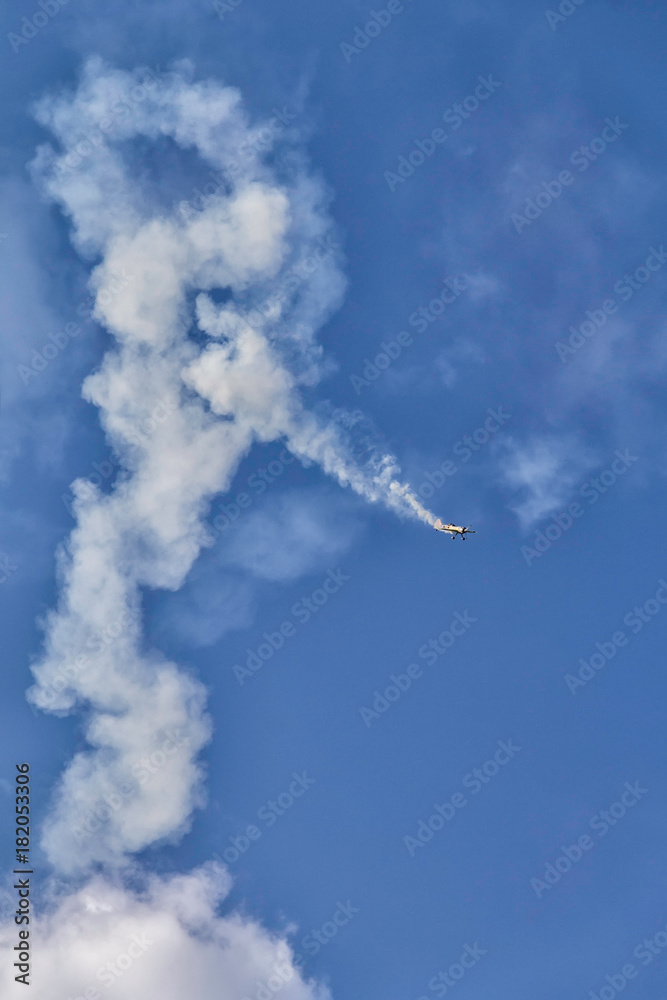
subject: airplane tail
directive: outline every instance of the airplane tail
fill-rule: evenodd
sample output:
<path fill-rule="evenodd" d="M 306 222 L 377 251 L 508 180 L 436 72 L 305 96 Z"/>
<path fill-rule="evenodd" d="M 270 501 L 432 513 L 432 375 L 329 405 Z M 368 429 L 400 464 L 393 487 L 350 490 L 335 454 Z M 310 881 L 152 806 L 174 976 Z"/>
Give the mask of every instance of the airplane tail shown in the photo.
<path fill-rule="evenodd" d="M 434 528 L 437 530 L 441 528 L 442 526 L 442 522 L 440 518 L 437 518 L 434 524 Z"/>

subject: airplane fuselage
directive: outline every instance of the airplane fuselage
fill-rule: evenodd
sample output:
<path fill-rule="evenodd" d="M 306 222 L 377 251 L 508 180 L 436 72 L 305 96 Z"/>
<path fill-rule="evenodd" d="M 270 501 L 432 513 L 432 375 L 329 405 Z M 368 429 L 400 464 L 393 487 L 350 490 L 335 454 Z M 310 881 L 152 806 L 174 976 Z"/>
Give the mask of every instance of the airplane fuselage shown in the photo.
<path fill-rule="evenodd" d="M 457 534 L 463 537 L 468 533 L 476 533 L 468 527 L 459 526 L 452 524 L 443 524 L 440 519 L 437 519 L 434 525 L 434 529 L 444 532 L 449 533 L 453 539 Z"/>

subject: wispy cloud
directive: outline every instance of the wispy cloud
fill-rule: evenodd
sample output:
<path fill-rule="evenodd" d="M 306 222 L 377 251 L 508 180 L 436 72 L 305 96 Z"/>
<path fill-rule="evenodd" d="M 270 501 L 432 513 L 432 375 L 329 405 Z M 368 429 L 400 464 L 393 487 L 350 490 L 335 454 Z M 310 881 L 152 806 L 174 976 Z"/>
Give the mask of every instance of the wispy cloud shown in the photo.
<path fill-rule="evenodd" d="M 213 537 L 211 547 L 203 552 L 180 592 L 161 596 L 155 622 L 156 634 L 169 636 L 199 647 L 212 645 L 230 631 L 246 627 L 252 622 L 263 582 L 291 582 L 304 575 L 322 571 L 335 564 L 348 549 L 359 529 L 347 498 L 319 490 L 288 491 L 259 499 L 251 510 L 241 511 L 236 521 L 227 523 L 220 535 Z"/>
<path fill-rule="evenodd" d="M 570 497 L 573 486 L 578 482 L 583 472 L 594 464 L 594 457 L 573 437 L 552 435 L 532 438 L 523 444 L 512 438 L 506 438 L 503 443 L 505 455 L 501 461 L 502 471 L 501 476 L 505 485 L 515 492 L 515 497 L 510 504 L 510 508 L 516 515 L 523 530 L 527 530 L 538 521 L 567 502 Z"/>
<path fill-rule="evenodd" d="M 356 532 L 356 526 L 349 513 L 331 498 L 320 495 L 290 492 L 268 501 L 264 508 L 249 515 L 230 538 L 222 559 L 223 563 L 250 571 L 255 577 L 272 581 L 290 581 L 335 562 L 349 546 Z"/>

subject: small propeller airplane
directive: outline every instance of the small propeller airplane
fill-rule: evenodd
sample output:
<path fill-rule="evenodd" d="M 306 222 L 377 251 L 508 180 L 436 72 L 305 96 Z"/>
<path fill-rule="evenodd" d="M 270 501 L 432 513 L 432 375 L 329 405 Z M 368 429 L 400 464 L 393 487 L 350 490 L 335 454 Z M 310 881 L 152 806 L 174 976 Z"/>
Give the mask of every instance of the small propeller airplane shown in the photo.
<path fill-rule="evenodd" d="M 438 517 L 434 525 L 435 530 L 444 532 L 448 532 L 453 540 L 458 534 L 465 542 L 465 535 L 468 533 L 477 533 L 472 530 L 470 526 L 466 527 L 458 526 L 451 524 L 443 524 L 441 520 Z"/>

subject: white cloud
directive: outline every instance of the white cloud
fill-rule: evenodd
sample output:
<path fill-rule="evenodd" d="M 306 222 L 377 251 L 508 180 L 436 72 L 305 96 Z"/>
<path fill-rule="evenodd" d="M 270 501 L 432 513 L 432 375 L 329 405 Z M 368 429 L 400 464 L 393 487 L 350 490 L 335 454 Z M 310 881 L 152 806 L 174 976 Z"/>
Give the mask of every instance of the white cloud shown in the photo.
<path fill-rule="evenodd" d="M 149 879 L 141 891 L 99 877 L 57 900 L 48 915 L 40 914 L 31 925 L 30 948 L 34 958 L 29 995 L 36 1000 L 79 1000 L 126 1000 L 129 996 L 175 1000 L 254 1000 L 263 984 L 265 996 L 276 996 L 281 1000 L 327 1000 L 329 991 L 303 979 L 286 938 L 269 933 L 252 920 L 235 913 L 220 917 L 218 908 L 230 889 L 230 877 L 220 866 L 209 864 L 188 874 Z M 14 982 L 18 930 L 13 921 L 0 929 L 0 992 L 5 1000 L 16 1000 L 24 995 L 25 985 Z"/>
<path fill-rule="evenodd" d="M 256 585 L 241 573 L 225 571 L 213 555 L 205 554 L 194 566 L 183 589 L 175 594 L 164 595 L 159 601 L 154 620 L 151 624 L 150 634 L 158 638 L 169 636 L 196 648 L 212 646 L 230 631 L 247 627 L 252 623 L 256 607 Z"/>
<path fill-rule="evenodd" d="M 307 494 L 292 491 L 270 499 L 259 509 L 247 514 L 230 536 L 221 556 L 222 564 L 249 570 L 253 576 L 270 581 L 289 581 L 324 567 L 333 565 L 351 543 L 356 532 L 356 526 L 349 515 L 333 497 L 326 498 L 319 494 Z"/>
<path fill-rule="evenodd" d="M 149 624 L 151 636 L 169 636 L 199 648 L 213 645 L 230 631 L 247 627 L 253 620 L 263 582 L 291 582 L 304 575 L 335 567 L 358 533 L 359 523 L 354 519 L 348 497 L 317 489 L 313 490 L 288 490 L 275 495 L 251 498 L 256 506 L 241 511 L 233 522 L 224 516 L 217 518 L 221 528 L 211 528 L 211 547 L 205 550 L 191 571 L 184 586 L 179 592 L 158 598 L 154 615 Z"/>
<path fill-rule="evenodd" d="M 566 505 L 570 498 L 572 489 L 593 462 L 591 454 L 573 437 L 534 437 L 526 443 L 519 443 L 513 438 L 506 438 L 502 443 L 506 455 L 502 459 L 502 478 L 506 486 L 518 493 L 509 508 L 517 515 L 522 529 L 527 530 L 535 523 L 554 511 Z"/>

